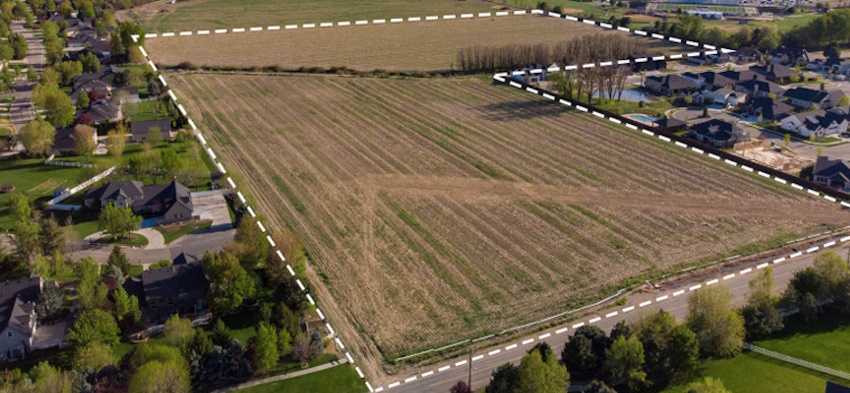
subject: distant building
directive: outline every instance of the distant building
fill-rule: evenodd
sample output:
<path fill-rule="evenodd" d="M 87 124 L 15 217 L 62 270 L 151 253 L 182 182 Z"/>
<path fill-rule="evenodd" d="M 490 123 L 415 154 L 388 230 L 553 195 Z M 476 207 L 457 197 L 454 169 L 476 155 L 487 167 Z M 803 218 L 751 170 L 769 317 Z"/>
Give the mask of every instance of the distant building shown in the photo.
<path fill-rule="evenodd" d="M 673 132 L 684 130 L 687 126 L 687 122 L 673 118 L 663 118 L 653 122 L 655 126 L 663 130 Z"/>
<path fill-rule="evenodd" d="M 785 91 L 785 89 L 774 83 L 763 80 L 754 79 L 738 83 L 735 86 L 735 91 L 746 93 L 750 98 L 769 97 L 773 95 L 777 97 L 782 96 Z"/>
<path fill-rule="evenodd" d="M 760 97 L 747 102 L 741 106 L 748 114 L 755 116 L 762 116 L 762 120 L 780 120 L 790 115 L 793 111 L 793 107 L 778 100 L 767 97 Z"/>
<path fill-rule="evenodd" d="M 37 319 L 35 311 L 35 304 L 42 287 L 42 280 L 37 277 L 21 279 L 0 283 L 0 361 L 8 361 L 23 358 L 31 350 L 37 327 Z"/>
<path fill-rule="evenodd" d="M 149 131 L 154 128 L 158 128 L 162 134 L 162 139 L 167 141 L 173 138 L 172 134 L 171 123 L 170 119 L 164 119 L 160 120 L 155 120 L 131 122 L 130 126 L 131 140 L 133 142 L 140 143 L 147 140 Z"/>
<path fill-rule="evenodd" d="M 794 114 L 787 116 L 780 121 L 780 127 L 784 130 L 796 133 L 804 137 L 809 137 L 822 138 L 840 134 L 846 132 L 848 127 L 848 113 L 847 108 L 837 108 L 829 110 L 822 109 Z"/>
<path fill-rule="evenodd" d="M 69 127 L 67 128 L 57 128 L 56 131 L 52 148 L 53 152 L 57 154 L 61 154 L 76 153 L 76 142 L 74 139 L 74 127 Z M 97 144 L 97 132 L 92 128 L 90 138 L 95 145 Z"/>
<path fill-rule="evenodd" d="M 783 84 L 789 83 L 792 77 L 797 74 L 793 69 L 779 64 L 769 64 L 771 65 L 757 66 L 751 66 L 750 70 L 765 77 L 769 81 L 776 83 Z"/>
<path fill-rule="evenodd" d="M 816 183 L 823 185 L 830 188 L 845 192 L 850 191 L 850 168 L 847 163 L 840 159 L 832 160 L 825 156 L 819 156 L 813 169 L 812 180 Z"/>
<path fill-rule="evenodd" d="M 123 285 L 127 292 L 137 296 L 143 315 L 143 319 L 150 325 L 163 324 L 167 319 L 175 314 L 192 319 L 206 313 L 205 294 L 208 286 L 208 282 L 201 263 L 196 261 L 190 262 L 188 257 L 184 254 L 180 254 L 173 262 L 172 266 L 155 270 L 148 270 L 142 273 L 141 277 L 127 280 Z"/>
<path fill-rule="evenodd" d="M 660 94 L 669 96 L 687 93 L 698 89 L 699 87 L 696 83 L 679 75 L 673 74 L 672 75 L 658 76 L 650 76 L 645 79 L 644 86 L 648 89 Z"/>
<path fill-rule="evenodd" d="M 785 46 L 781 46 L 770 53 L 771 59 L 771 64 L 780 64 L 792 67 L 797 65 L 804 66 L 808 64 L 810 60 L 806 49 L 798 48 L 790 48 Z"/>
<path fill-rule="evenodd" d="M 840 90 L 828 91 L 824 91 L 801 87 L 788 90 L 784 93 L 783 97 L 788 99 L 789 103 L 799 108 L 808 109 L 813 107 L 813 105 L 817 105 L 819 109 L 828 109 L 838 105 L 841 98 L 846 95 Z"/>
<path fill-rule="evenodd" d="M 662 70 L 667 68 L 667 62 L 664 60 L 652 60 L 657 55 L 647 54 L 642 54 L 640 55 L 633 55 L 628 58 L 632 65 L 632 72 L 637 73 L 637 72 L 656 71 Z"/>
<path fill-rule="evenodd" d="M 84 205 L 91 208 L 113 204 L 120 207 L 131 207 L 135 214 L 150 217 L 161 217 L 157 224 L 165 224 L 193 219 L 193 205 L 190 191 L 183 185 L 175 180 L 168 184 L 163 184 L 144 186 L 140 181 L 124 181 L 112 182 L 98 188 L 87 191 L 83 197 Z"/>
<path fill-rule="evenodd" d="M 839 58 L 830 58 L 823 64 L 823 69 L 831 71 L 834 74 L 846 75 L 850 75 L 850 58 L 841 59 Z"/>
<path fill-rule="evenodd" d="M 720 148 L 732 148 L 735 144 L 746 141 L 747 137 L 743 130 L 735 124 L 717 119 L 714 119 L 693 125 L 690 128 L 691 137 L 709 145 Z"/>
<path fill-rule="evenodd" d="M 763 53 L 753 48 L 738 48 L 736 51 L 730 54 L 732 61 L 738 64 L 742 64 L 761 61 L 763 58 Z"/>

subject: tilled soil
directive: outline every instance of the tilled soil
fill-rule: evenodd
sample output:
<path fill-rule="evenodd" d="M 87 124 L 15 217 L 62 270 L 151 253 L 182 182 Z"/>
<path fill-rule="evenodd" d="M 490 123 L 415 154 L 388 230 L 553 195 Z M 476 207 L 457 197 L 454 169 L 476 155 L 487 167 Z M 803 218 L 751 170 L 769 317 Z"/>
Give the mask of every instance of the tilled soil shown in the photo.
<path fill-rule="evenodd" d="M 784 240 L 832 226 L 850 225 L 850 215 L 837 206 L 676 147 L 478 78 L 421 79 L 195 74 L 171 75 L 172 86 L 229 170 L 239 172 L 258 209 L 277 227 L 286 226 L 302 237 L 310 252 L 312 267 L 327 278 L 328 286 L 314 279 L 322 294 L 334 297 L 333 313 L 349 322 L 346 334 L 368 363 L 379 364 L 382 356 L 394 357 L 470 337 L 475 337 L 554 314 L 571 305 L 612 293 L 618 284 L 639 275 L 659 275 L 662 271 L 736 253 L 738 248 L 752 243 Z"/>

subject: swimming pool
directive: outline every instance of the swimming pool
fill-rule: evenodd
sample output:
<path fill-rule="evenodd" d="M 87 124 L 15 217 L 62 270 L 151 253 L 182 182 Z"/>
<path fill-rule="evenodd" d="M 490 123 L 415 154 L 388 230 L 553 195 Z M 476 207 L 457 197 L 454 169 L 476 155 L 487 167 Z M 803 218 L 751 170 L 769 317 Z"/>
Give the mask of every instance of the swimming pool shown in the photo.
<path fill-rule="evenodd" d="M 655 122 L 659 119 L 646 115 L 642 114 L 631 114 L 627 117 L 643 122 L 644 123 L 650 124 Z"/>

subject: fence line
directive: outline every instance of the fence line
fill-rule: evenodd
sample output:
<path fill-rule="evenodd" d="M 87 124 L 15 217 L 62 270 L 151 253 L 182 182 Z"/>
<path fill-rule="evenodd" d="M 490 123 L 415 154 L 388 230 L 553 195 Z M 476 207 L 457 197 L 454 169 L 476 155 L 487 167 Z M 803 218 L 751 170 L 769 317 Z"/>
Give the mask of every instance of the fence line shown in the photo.
<path fill-rule="evenodd" d="M 60 195 L 52 199 L 47 203 L 51 208 L 55 205 L 81 190 L 86 188 L 109 175 L 116 169 L 116 166 L 112 166 L 106 170 L 86 181 L 72 188 L 68 191 L 64 192 Z"/>
<path fill-rule="evenodd" d="M 745 342 L 743 345 L 745 349 L 764 355 L 790 363 L 806 368 L 814 370 L 836 377 L 850 381 L 850 374 L 837 370 L 796 358 L 753 345 Z"/>
<path fill-rule="evenodd" d="M 66 162 L 60 161 L 50 160 L 43 163 L 46 165 L 56 166 L 69 167 L 84 167 L 86 168 L 93 167 L 93 164 L 85 163 Z"/>

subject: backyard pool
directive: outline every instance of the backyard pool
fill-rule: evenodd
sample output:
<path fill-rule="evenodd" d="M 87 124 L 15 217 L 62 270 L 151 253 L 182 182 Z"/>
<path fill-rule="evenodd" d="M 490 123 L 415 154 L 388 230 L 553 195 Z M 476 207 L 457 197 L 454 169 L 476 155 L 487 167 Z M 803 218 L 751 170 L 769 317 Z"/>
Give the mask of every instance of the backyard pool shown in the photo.
<path fill-rule="evenodd" d="M 658 119 L 647 115 L 641 114 L 631 114 L 626 117 L 628 117 L 637 120 L 644 123 L 651 124 L 657 121 Z"/>

